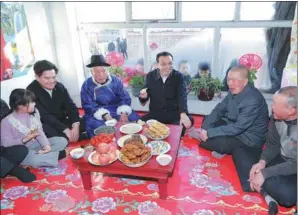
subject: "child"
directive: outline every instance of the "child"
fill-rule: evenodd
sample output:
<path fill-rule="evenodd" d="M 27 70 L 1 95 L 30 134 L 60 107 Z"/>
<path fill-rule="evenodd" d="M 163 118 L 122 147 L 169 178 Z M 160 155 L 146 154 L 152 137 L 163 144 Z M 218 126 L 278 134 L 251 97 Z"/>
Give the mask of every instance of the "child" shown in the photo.
<path fill-rule="evenodd" d="M 11 111 L 1 122 L 1 146 L 6 147 L 10 147 L 16 145 L 25 145 L 29 150 L 28 154 L 22 162 L 21 165 L 31 166 L 35 168 L 43 166 L 54 166 L 58 165 L 58 160 L 66 157 L 67 152 L 64 150 L 68 143 L 65 137 L 53 137 L 48 139 L 45 135 L 42 126 L 39 113 L 37 109 L 35 109 L 35 96 L 31 91 L 23 89 L 14 89 L 11 94 L 9 100 Z"/>

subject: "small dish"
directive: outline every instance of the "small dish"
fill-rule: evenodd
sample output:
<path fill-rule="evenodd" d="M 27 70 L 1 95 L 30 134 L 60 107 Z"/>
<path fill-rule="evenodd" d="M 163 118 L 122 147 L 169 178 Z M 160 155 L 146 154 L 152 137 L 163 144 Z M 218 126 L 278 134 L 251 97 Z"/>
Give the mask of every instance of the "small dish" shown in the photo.
<path fill-rule="evenodd" d="M 109 120 L 105 122 L 105 125 L 108 126 L 113 127 L 117 124 L 117 120 L 113 119 L 111 120 Z"/>
<path fill-rule="evenodd" d="M 71 158 L 72 157 L 74 159 L 79 159 L 84 156 L 85 150 L 82 148 L 77 148 L 70 151 Z"/>
<path fill-rule="evenodd" d="M 156 157 L 156 161 L 162 166 L 166 166 L 167 165 L 172 161 L 172 157 L 170 155 L 166 154 L 162 154 Z"/>
<path fill-rule="evenodd" d="M 133 135 L 127 135 L 120 137 L 117 142 L 118 146 L 122 148 L 125 141 L 126 140 L 133 137 L 131 136 Z M 148 140 L 145 136 L 140 134 L 140 136 L 144 144 L 146 144 Z"/>
<path fill-rule="evenodd" d="M 140 124 L 136 123 L 130 123 L 126 124 L 120 127 L 120 131 L 125 134 L 135 134 L 141 131 L 143 127 Z"/>
<path fill-rule="evenodd" d="M 151 149 L 153 155 L 158 155 L 167 153 L 171 148 L 170 144 L 168 142 L 164 141 L 163 141 L 157 140 L 159 141 L 151 141 L 147 143 L 147 147 L 148 145 Z"/>

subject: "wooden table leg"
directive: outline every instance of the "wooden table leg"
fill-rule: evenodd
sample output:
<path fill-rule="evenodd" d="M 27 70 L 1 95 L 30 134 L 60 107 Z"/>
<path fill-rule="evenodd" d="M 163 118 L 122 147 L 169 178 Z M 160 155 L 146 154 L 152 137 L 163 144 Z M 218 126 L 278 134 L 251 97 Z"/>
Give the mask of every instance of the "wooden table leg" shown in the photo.
<path fill-rule="evenodd" d="M 83 171 L 79 170 L 82 180 L 84 189 L 87 190 L 91 190 L 92 186 L 91 177 L 91 172 L 87 171 Z"/>
<path fill-rule="evenodd" d="M 160 199 L 164 199 L 164 201 L 167 197 L 167 184 L 168 180 L 166 179 L 158 179 L 159 191 L 159 193 Z"/>

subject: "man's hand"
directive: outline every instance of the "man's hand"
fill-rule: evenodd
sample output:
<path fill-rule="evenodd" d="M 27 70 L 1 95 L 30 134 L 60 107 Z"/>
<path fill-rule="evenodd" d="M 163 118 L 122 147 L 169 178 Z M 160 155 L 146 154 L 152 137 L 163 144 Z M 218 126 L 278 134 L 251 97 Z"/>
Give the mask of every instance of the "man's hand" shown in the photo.
<path fill-rule="evenodd" d="M 265 180 L 263 175 L 262 172 L 259 172 L 255 174 L 253 178 L 250 182 L 251 189 L 254 190 L 255 190 L 260 193 L 261 188 Z"/>
<path fill-rule="evenodd" d="M 43 149 L 38 151 L 37 154 L 45 154 L 50 152 L 51 150 L 51 146 L 50 145 L 46 145 Z"/>
<path fill-rule="evenodd" d="M 139 97 L 142 99 L 147 99 L 148 97 L 147 88 L 143 89 L 140 91 Z"/>
<path fill-rule="evenodd" d="M 63 133 L 65 133 L 65 134 L 70 142 L 73 142 L 72 138 L 72 134 L 70 129 L 68 128 L 64 130 Z"/>
<path fill-rule="evenodd" d="M 259 162 L 253 165 L 250 171 L 249 178 L 250 181 L 253 179 L 255 174 L 260 172 L 260 170 L 264 169 L 266 165 L 265 161 L 264 160 L 260 160 Z"/>
<path fill-rule="evenodd" d="M 72 126 L 74 127 L 70 130 L 71 132 L 71 139 L 74 140 L 70 142 L 74 142 L 78 141 L 79 137 L 79 125 L 80 127 L 79 123 L 76 123 Z"/>
<path fill-rule="evenodd" d="M 119 121 L 122 122 L 128 122 L 129 121 L 128 118 L 127 113 L 122 113 Z"/>
<path fill-rule="evenodd" d="M 105 119 L 103 120 L 109 121 L 107 120 L 112 120 L 113 119 L 110 114 L 106 114 L 103 118 Z"/>
<path fill-rule="evenodd" d="M 190 128 L 191 126 L 191 122 L 189 118 L 186 114 L 187 113 L 181 113 L 180 116 L 180 124 L 183 124 L 186 128 Z"/>
<path fill-rule="evenodd" d="M 207 131 L 205 129 L 201 129 L 201 130 L 199 134 L 201 140 L 205 142 L 206 142 L 208 138 Z"/>
<path fill-rule="evenodd" d="M 25 144 L 35 138 L 39 135 L 38 131 L 33 131 L 35 132 L 29 132 L 25 137 L 24 136 L 22 140 L 24 144 Z"/>

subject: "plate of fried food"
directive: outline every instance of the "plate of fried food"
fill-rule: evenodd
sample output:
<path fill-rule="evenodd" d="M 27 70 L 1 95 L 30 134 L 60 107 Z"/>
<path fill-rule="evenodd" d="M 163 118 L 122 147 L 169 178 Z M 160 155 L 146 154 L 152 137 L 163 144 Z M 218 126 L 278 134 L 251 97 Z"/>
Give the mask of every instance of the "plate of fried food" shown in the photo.
<path fill-rule="evenodd" d="M 143 142 L 139 141 L 140 142 L 134 141 L 132 142 L 130 142 L 126 143 L 120 151 L 117 151 L 117 156 L 120 161 L 125 165 L 133 168 L 140 167 L 144 165 L 149 161 L 152 156 L 151 148 L 147 146 L 145 146 Z"/>
<path fill-rule="evenodd" d="M 122 148 L 125 144 L 133 142 L 143 142 L 141 143 L 146 144 L 148 140 L 144 135 L 137 134 L 133 134 L 131 135 L 127 135 L 123 136 L 120 138 L 119 138 L 117 142 L 118 146 Z"/>
<path fill-rule="evenodd" d="M 147 127 L 149 128 L 145 128 L 145 132 L 146 136 L 153 140 L 162 140 L 166 138 L 170 135 L 170 128 L 168 127 L 164 124 L 157 121 L 153 122 Z"/>
<path fill-rule="evenodd" d="M 135 134 L 141 131 L 142 130 L 142 126 L 140 124 L 136 123 L 129 123 L 124 125 L 123 124 L 120 128 L 120 131 L 125 134 Z"/>

